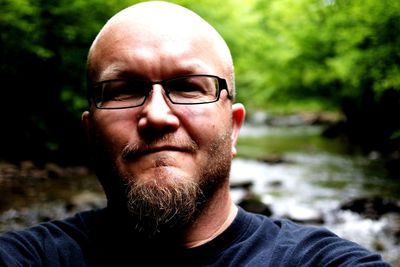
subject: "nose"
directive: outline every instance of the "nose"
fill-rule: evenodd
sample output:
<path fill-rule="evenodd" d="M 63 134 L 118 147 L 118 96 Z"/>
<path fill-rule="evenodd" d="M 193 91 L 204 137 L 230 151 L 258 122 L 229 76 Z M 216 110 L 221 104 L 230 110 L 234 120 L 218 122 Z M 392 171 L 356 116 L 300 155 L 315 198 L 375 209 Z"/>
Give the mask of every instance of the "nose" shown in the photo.
<path fill-rule="evenodd" d="M 164 134 L 168 132 L 172 132 L 179 128 L 180 122 L 178 118 L 174 113 L 170 106 L 171 104 L 166 98 L 163 92 L 162 86 L 156 83 L 148 96 L 139 115 L 138 124 L 138 130 L 140 134 L 147 135 L 155 135 Z"/>

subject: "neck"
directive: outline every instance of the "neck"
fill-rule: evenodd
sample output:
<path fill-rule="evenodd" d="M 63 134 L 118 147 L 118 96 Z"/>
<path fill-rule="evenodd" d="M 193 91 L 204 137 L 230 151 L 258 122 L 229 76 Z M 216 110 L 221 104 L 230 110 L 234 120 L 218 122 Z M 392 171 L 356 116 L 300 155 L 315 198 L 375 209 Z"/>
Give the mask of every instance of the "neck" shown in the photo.
<path fill-rule="evenodd" d="M 184 232 L 183 243 L 186 248 L 191 248 L 199 246 L 208 242 L 212 240 L 219 235 L 230 226 L 234 219 L 237 213 L 238 209 L 236 205 L 233 202 L 230 196 L 229 189 L 227 190 L 223 190 L 218 194 L 216 196 L 204 210 L 197 220 Z"/>

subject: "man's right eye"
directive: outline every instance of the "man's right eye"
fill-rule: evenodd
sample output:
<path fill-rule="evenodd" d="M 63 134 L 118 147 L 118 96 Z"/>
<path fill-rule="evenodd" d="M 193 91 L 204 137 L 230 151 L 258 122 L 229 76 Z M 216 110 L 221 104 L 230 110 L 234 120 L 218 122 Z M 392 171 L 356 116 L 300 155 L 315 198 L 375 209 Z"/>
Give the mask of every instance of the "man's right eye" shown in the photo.
<path fill-rule="evenodd" d="M 142 84 L 134 82 L 118 81 L 113 81 L 103 87 L 102 97 L 103 101 L 124 101 L 132 99 L 136 99 L 144 97 L 148 92 Z"/>

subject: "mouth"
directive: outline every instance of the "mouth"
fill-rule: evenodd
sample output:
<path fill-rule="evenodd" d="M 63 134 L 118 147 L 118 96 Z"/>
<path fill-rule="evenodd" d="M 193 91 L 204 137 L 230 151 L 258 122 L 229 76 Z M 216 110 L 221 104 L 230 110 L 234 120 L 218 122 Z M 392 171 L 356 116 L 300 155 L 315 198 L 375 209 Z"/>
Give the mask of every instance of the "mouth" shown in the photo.
<path fill-rule="evenodd" d="M 163 152 L 188 152 L 188 150 L 186 149 L 175 147 L 153 147 L 155 148 L 150 148 L 140 152 L 139 155 L 139 156 L 143 155 L 156 153 Z"/>
<path fill-rule="evenodd" d="M 122 154 L 122 158 L 125 160 L 133 160 L 149 155 L 158 153 L 169 152 L 171 152 L 192 153 L 193 149 L 189 148 L 172 146 L 158 146 L 134 148 L 127 146 L 124 150 Z"/>

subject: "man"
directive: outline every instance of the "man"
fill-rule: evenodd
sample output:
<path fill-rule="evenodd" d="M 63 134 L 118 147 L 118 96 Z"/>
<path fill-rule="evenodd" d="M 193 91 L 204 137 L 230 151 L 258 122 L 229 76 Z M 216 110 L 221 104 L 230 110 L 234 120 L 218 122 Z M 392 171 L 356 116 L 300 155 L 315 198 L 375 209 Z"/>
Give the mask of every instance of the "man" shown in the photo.
<path fill-rule="evenodd" d="M 235 145 L 246 112 L 241 104 L 233 104 L 235 92 L 233 64 L 229 49 L 220 35 L 200 17 L 185 8 L 165 2 L 145 2 L 122 10 L 107 22 L 91 46 L 88 57 L 88 82 L 90 90 L 90 109 L 81 116 L 96 163 L 95 169 L 109 201 L 106 209 L 80 213 L 72 218 L 44 223 L 22 231 L 5 234 L 0 239 L 0 262 L 6 266 L 292 266 L 388 266 L 380 257 L 351 242 L 339 238 L 327 230 L 296 225 L 287 221 L 273 221 L 266 217 L 245 212 L 234 204 L 230 196 L 229 179 L 231 160 L 236 154 Z"/>

